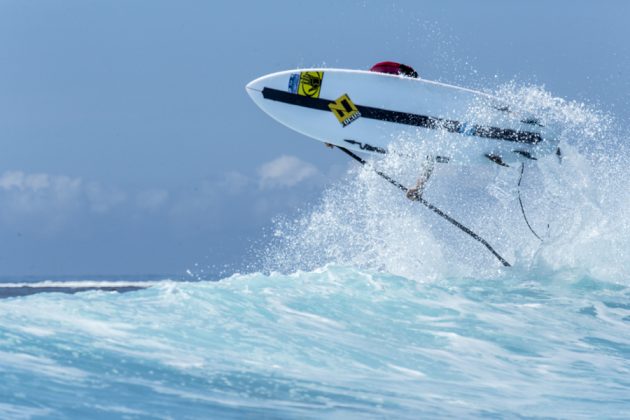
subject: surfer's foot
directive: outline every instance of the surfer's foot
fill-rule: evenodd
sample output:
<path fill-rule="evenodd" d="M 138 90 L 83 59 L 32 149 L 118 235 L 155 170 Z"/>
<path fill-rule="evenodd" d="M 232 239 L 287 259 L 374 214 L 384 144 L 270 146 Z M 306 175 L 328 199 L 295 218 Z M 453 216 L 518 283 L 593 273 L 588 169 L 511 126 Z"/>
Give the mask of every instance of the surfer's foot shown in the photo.
<path fill-rule="evenodd" d="M 414 201 L 419 201 L 422 197 L 423 190 L 419 187 L 414 187 L 416 188 L 411 188 L 407 190 L 406 196 L 409 200 Z"/>

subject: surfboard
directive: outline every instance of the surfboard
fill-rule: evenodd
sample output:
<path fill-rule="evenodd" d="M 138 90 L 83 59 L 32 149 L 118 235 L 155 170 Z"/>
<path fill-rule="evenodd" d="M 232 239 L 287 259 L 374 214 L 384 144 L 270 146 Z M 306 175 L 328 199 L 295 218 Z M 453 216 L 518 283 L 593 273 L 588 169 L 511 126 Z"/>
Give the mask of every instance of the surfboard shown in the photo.
<path fill-rule="evenodd" d="M 497 164 L 508 167 L 511 162 L 535 160 L 544 155 L 557 152 L 558 140 L 555 131 L 531 113 L 507 105 L 498 98 L 478 91 L 427 80 L 360 70 L 315 68 L 283 71 L 263 76 L 247 84 L 246 91 L 262 110 L 280 123 L 308 137 L 359 152 L 384 154 L 399 142 L 413 142 L 426 149 L 427 155 L 434 156 L 438 162 L 448 162 L 462 164 Z"/>

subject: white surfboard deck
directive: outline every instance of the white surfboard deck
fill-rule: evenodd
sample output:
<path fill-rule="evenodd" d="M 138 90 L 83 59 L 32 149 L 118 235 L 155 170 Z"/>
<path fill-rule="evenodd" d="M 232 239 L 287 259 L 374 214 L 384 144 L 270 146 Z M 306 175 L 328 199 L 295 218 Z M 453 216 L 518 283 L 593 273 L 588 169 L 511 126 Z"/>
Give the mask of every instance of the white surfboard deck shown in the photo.
<path fill-rule="evenodd" d="M 261 109 L 283 125 L 314 139 L 360 152 L 385 153 L 389 146 L 399 141 L 414 141 L 438 161 L 462 164 L 500 164 L 535 159 L 556 151 L 559 141 L 552 129 L 542 125 L 535 115 L 506 106 L 499 99 L 477 91 L 426 80 L 358 70 L 320 68 L 283 71 L 258 78 L 246 86 L 246 91 Z"/>

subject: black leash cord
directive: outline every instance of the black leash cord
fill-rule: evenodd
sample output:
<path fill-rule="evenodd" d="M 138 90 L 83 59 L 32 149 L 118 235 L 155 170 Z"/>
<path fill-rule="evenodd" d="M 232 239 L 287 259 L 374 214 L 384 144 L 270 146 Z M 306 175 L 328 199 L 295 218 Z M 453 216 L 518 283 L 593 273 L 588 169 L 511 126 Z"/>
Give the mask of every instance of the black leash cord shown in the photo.
<path fill-rule="evenodd" d="M 416 198 L 420 203 L 464 232 L 483 245 L 506 267 L 512 266 L 499 254 L 495 250 L 486 240 L 459 222 L 451 217 L 441 210 L 418 195 Z M 406 193 L 408 188 L 381 171 L 375 170 L 376 173 L 390 183 Z M 341 150 L 356 161 L 363 165 L 367 163 L 366 161 L 349 150 L 342 147 L 336 146 Z"/>
<path fill-rule="evenodd" d="M 541 242 L 543 241 L 541 237 L 534 231 L 528 220 L 526 216 L 521 198 L 521 194 L 520 189 L 522 179 L 524 171 L 524 163 L 522 163 L 521 168 L 520 175 L 518 183 L 518 198 L 521 210 L 522 210 L 522 214 L 527 225 L 530 230 Z"/>

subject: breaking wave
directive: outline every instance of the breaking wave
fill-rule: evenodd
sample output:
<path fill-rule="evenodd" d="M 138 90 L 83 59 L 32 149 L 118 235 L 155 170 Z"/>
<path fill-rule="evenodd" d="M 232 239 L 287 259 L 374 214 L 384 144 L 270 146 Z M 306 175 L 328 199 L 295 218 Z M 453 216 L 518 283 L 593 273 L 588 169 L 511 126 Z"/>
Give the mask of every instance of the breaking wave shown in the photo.
<path fill-rule="evenodd" d="M 626 418 L 630 415 L 629 380 L 630 340 L 626 331 L 630 320 L 630 288 L 583 277 L 567 286 L 536 275 L 506 275 L 493 279 L 447 279 L 423 283 L 396 275 L 338 266 L 329 266 L 310 272 L 238 275 L 216 282 L 187 283 L 164 281 L 131 293 L 91 291 L 72 294 L 48 293 L 0 300 L 0 418 L 88 418 L 111 417 L 148 418 L 392 418 L 497 416 L 501 417 Z"/>

